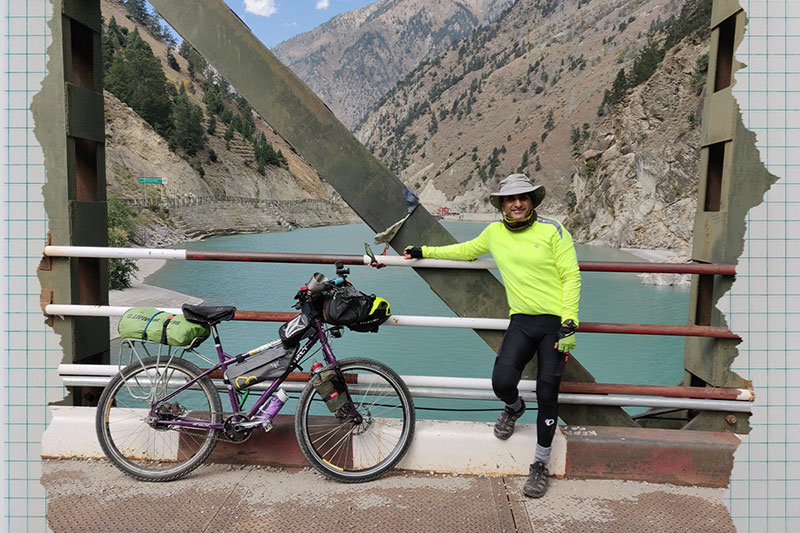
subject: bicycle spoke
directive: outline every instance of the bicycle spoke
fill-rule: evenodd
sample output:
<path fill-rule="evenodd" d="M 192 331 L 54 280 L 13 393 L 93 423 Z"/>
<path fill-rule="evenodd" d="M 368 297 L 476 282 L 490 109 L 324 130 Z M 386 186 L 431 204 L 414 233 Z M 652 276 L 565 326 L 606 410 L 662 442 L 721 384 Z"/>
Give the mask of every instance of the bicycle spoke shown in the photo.
<path fill-rule="evenodd" d="M 379 362 L 363 359 L 349 359 L 340 361 L 340 370 L 348 384 L 348 396 L 352 403 L 336 413 L 323 412 L 317 407 L 322 403 L 314 401 L 318 396 L 312 387 L 308 387 L 303 393 L 298 403 L 298 418 L 296 422 L 296 430 L 301 448 L 311 464 L 324 474 L 340 481 L 365 481 L 379 476 L 399 461 L 407 449 L 413 432 L 413 404 L 407 389 L 398 376 Z M 353 408 L 359 413 L 359 423 L 354 422 L 349 410 Z"/>
<path fill-rule="evenodd" d="M 182 388 L 201 373 L 192 363 L 170 357 L 165 364 L 165 358 L 147 358 L 125 369 L 109 383 L 100 399 L 96 423 L 98 439 L 105 453 L 114 464 L 126 473 L 143 480 L 163 481 L 177 478 L 196 468 L 208 455 L 214 447 L 218 429 L 175 426 L 177 421 L 207 424 L 221 424 L 222 412 L 219 395 L 208 377 L 195 382 L 191 387 Z M 154 400 L 170 395 L 169 400 L 153 404 Z"/>

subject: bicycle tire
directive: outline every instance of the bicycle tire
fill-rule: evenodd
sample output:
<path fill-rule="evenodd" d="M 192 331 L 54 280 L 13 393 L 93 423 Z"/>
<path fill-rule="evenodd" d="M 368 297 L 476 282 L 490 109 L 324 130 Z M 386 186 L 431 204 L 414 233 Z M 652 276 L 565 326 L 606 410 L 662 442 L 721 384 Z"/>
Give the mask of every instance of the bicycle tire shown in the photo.
<path fill-rule="evenodd" d="M 350 358 L 339 361 L 339 367 L 346 380 L 349 394 L 362 418 L 361 424 L 355 423 L 348 404 L 335 413 L 329 411 L 310 381 L 299 397 L 295 420 L 295 432 L 301 450 L 312 466 L 325 476 L 341 482 L 350 483 L 370 481 L 383 475 L 400 461 L 408 450 L 414 435 L 415 415 L 413 401 L 409 389 L 398 374 L 380 362 L 365 358 Z"/>
<path fill-rule="evenodd" d="M 123 472 L 141 481 L 171 481 L 184 476 L 202 464 L 215 447 L 219 430 L 208 428 L 192 428 L 153 424 L 150 415 L 153 402 L 202 373 L 198 367 L 186 360 L 148 357 L 126 367 L 110 381 L 103 391 L 96 411 L 96 432 L 101 448 L 110 461 Z M 222 409 L 219 396 L 210 378 L 204 377 L 190 388 L 180 392 L 163 407 L 158 419 L 171 418 L 177 420 L 190 418 L 220 424 L 222 420 Z"/>

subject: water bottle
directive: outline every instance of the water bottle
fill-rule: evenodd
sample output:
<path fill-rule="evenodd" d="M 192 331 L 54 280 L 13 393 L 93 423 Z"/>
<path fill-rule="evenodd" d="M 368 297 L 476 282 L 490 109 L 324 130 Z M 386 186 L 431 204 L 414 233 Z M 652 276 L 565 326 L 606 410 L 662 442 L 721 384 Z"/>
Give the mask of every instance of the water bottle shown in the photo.
<path fill-rule="evenodd" d="M 288 396 L 282 388 L 279 388 L 266 407 L 262 409 L 263 419 L 270 421 L 276 416 L 278 412 L 283 406 L 288 398 Z"/>

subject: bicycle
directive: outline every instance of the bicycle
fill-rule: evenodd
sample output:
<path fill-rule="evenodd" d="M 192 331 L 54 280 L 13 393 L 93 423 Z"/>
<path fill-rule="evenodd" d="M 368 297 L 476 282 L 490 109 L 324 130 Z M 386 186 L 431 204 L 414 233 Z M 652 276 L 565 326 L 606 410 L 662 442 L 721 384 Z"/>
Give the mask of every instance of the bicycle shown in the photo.
<path fill-rule="evenodd" d="M 132 342 L 134 361 L 123 368 L 105 387 L 97 407 L 96 432 L 102 449 L 111 462 L 126 474 L 143 481 L 171 481 L 186 475 L 206 460 L 221 437 L 234 442 L 246 440 L 254 430 L 270 431 L 273 418 L 283 406 L 287 396 L 281 386 L 295 369 L 311 357 L 310 349 L 319 343 L 326 366 L 316 363 L 298 399 L 295 417 L 295 432 L 301 450 L 311 465 L 325 476 L 341 482 L 363 482 L 378 478 L 396 465 L 406 453 L 413 437 L 415 420 L 414 404 L 408 388 L 398 374 L 381 362 L 365 358 L 350 358 L 337 361 L 330 346 L 329 337 L 341 337 L 342 326 L 326 324 L 321 308 L 328 293 L 350 283 L 345 279 L 350 271 L 337 262 L 335 279 L 329 280 L 317 273 L 295 296 L 300 314 L 281 328 L 281 333 L 292 328 L 297 345 L 285 349 L 281 339 L 233 357 L 223 351 L 217 325 L 233 318 L 236 308 L 231 306 L 183 306 L 185 319 L 207 326 L 212 334 L 219 362 L 210 368 L 202 370 L 182 356 L 186 352 L 150 355 L 141 358 Z M 283 363 L 265 374 L 272 382 L 248 410 L 245 406 L 250 384 L 250 375 L 243 381 L 229 379 L 238 365 L 275 350 L 284 350 Z M 220 395 L 211 379 L 221 371 L 232 411 L 224 413 Z"/>

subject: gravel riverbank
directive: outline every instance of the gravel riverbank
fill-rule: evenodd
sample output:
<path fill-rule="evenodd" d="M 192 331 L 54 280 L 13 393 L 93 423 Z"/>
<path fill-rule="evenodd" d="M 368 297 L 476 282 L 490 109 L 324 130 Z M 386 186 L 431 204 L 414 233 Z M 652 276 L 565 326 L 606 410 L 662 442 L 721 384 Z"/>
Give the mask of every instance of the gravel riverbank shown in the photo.
<path fill-rule="evenodd" d="M 679 263 L 690 263 L 689 257 L 670 250 L 660 249 L 646 249 L 622 248 L 620 249 L 648 262 Z M 691 285 L 691 275 L 685 274 L 642 273 L 638 275 L 644 284 L 657 285 Z"/>
<path fill-rule="evenodd" d="M 146 283 L 146 279 L 165 265 L 167 261 L 160 259 L 141 259 L 136 261 L 139 270 L 133 276 L 131 288 L 109 291 L 109 305 L 125 307 L 145 306 L 150 307 L 181 307 L 184 303 L 195 304 L 201 304 L 203 300 L 190 295 L 153 286 Z M 118 327 L 119 317 L 111 317 L 109 323 L 111 338 L 118 338 Z"/>

